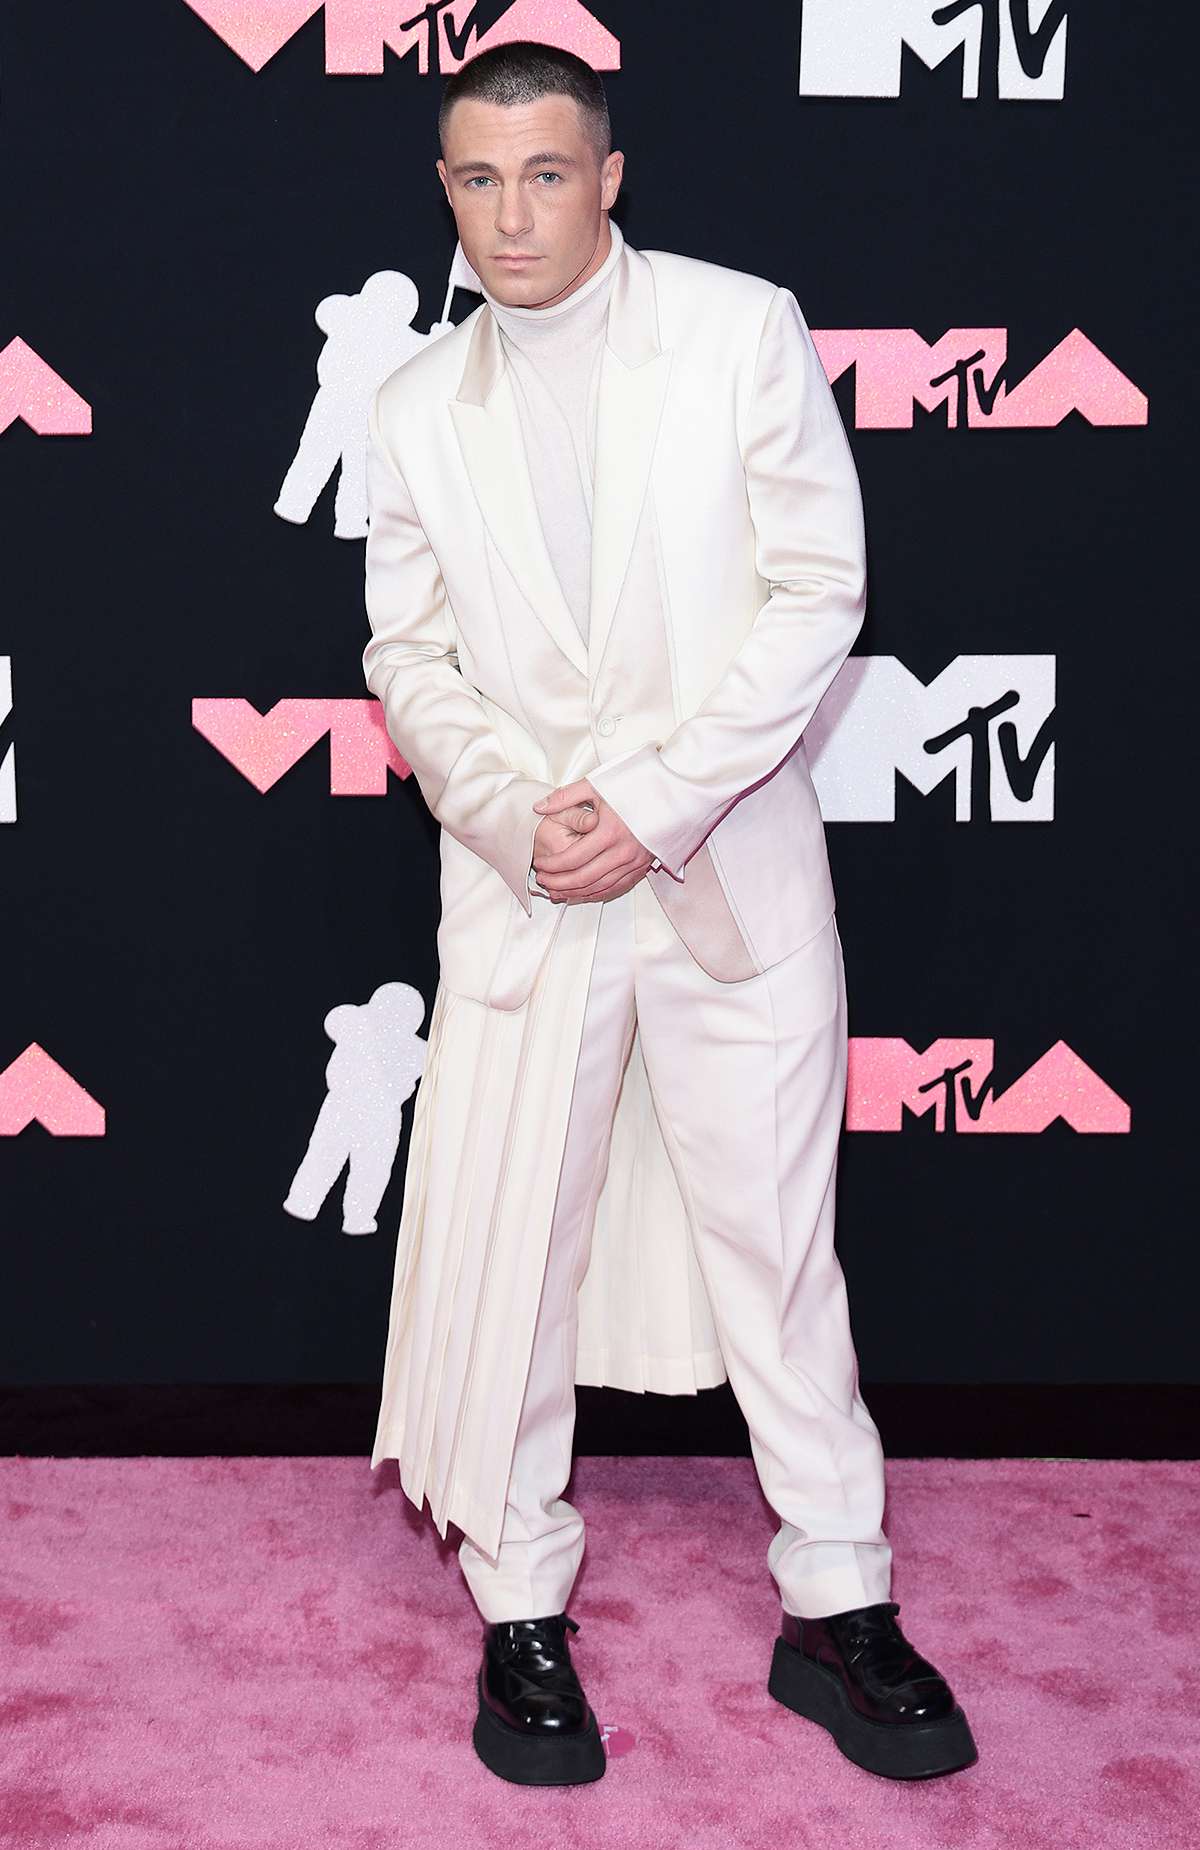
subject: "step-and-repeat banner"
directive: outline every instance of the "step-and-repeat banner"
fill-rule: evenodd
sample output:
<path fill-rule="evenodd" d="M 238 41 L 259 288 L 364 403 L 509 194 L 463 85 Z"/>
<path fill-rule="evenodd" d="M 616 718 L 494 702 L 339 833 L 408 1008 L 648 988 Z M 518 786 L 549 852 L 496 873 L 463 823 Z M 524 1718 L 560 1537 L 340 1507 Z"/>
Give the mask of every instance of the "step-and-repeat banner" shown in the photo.
<path fill-rule="evenodd" d="M 10 0 L 0 20 L 0 461 L 4 534 L 0 628 L 0 1219 L 0 1378 L 8 1382 L 372 1382 L 380 1373 L 409 1129 L 437 972 L 438 833 L 362 679 L 365 411 L 381 379 L 477 306 L 435 167 L 441 80 L 484 45 L 526 36 L 570 47 L 603 73 L 626 177 L 615 213 L 634 247 L 674 249 L 787 284 L 810 322 L 858 463 L 867 517 L 871 603 L 862 635 L 806 735 L 828 831 L 849 985 L 851 1056 L 838 1220 L 864 1379 L 900 1382 L 1172 1382 L 1195 1378 L 1195 1262 L 1176 1187 L 1193 1043 L 1181 1027 L 1191 795 L 1195 371 L 1192 121 L 1196 60 L 1182 11 L 1044 0 L 765 0 L 740 12 L 690 1 L 130 0 L 118 7 Z"/>

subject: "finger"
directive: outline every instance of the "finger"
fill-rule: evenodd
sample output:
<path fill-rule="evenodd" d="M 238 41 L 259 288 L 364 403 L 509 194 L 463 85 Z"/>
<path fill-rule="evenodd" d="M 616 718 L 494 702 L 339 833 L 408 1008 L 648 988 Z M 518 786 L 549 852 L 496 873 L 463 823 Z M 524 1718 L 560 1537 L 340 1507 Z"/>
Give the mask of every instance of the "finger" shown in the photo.
<path fill-rule="evenodd" d="M 545 871 L 555 873 L 574 872 L 584 867 L 592 860 L 622 848 L 620 838 L 614 838 L 614 830 L 598 824 L 591 829 L 579 832 L 578 837 L 557 849 L 549 849 L 536 855 L 535 866 L 539 876 Z"/>
<path fill-rule="evenodd" d="M 555 850 L 547 848 L 545 852 L 550 853 L 561 852 L 576 845 L 577 838 L 591 834 L 599 824 L 598 812 L 578 806 L 569 809 L 543 819 L 562 832 L 565 839 L 563 848 Z M 541 829 L 540 823 L 535 833 L 535 841 Z"/>
<path fill-rule="evenodd" d="M 599 883 L 594 887 L 579 893 L 561 896 L 551 895 L 552 903 L 572 905 L 592 901 L 601 901 L 617 897 L 631 889 L 635 882 L 626 879 Z"/>
<path fill-rule="evenodd" d="M 579 780 L 557 788 L 535 802 L 532 807 L 541 814 L 556 814 L 563 809 L 586 800 L 594 801 L 595 797 L 590 785 L 586 780 Z"/>
<path fill-rule="evenodd" d="M 577 869 L 560 872 L 548 872 L 541 868 L 537 870 L 539 880 L 551 894 L 579 893 L 599 884 L 604 884 L 629 872 L 631 864 L 627 855 L 619 849 L 612 849 L 608 853 L 598 855 Z"/>
<path fill-rule="evenodd" d="M 543 858 L 535 863 L 535 871 L 539 879 L 554 885 L 575 882 L 581 884 L 592 882 L 606 869 L 628 859 L 620 844 L 609 843 L 593 846 L 581 842 L 569 849 Z"/>

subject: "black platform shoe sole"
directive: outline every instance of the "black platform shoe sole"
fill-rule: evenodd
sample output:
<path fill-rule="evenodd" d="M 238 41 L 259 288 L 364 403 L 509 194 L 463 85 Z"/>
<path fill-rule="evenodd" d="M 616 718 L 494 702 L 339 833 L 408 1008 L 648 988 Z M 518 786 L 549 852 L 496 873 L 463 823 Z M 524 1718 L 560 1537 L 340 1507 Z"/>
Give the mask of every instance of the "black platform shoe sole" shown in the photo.
<path fill-rule="evenodd" d="M 780 1638 L 776 1640 L 768 1684 L 769 1693 L 786 1707 L 826 1729 L 844 1756 L 867 1771 L 895 1779 L 924 1779 L 957 1771 L 976 1762 L 978 1752 L 964 1713 L 956 1708 L 951 1715 L 930 1723 L 880 1723 L 864 1717 L 853 1708 L 840 1678 Z"/>
<path fill-rule="evenodd" d="M 530 1733 L 505 1723 L 485 1703 L 480 1688 L 478 1713 L 472 1736 L 475 1751 L 490 1771 L 513 1783 L 525 1785 L 571 1785 L 592 1782 L 605 1775 L 607 1759 L 596 1718 L 589 1706 L 587 1727 L 581 1731 L 559 1735 Z"/>

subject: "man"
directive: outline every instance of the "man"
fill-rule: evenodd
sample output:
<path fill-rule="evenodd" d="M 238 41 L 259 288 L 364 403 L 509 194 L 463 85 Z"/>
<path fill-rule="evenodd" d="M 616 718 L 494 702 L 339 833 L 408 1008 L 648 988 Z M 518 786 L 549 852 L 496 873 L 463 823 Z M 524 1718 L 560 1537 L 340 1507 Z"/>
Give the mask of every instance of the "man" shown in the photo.
<path fill-rule="evenodd" d="M 369 415 L 366 678 L 441 830 L 440 976 L 410 1142 L 374 1465 L 395 1455 L 405 1493 L 463 1531 L 460 1564 L 484 1621 L 474 1745 L 487 1767 L 518 1784 L 582 1783 L 605 1771 L 597 1724 L 568 1651 L 566 1605 L 583 1553 L 583 1519 L 562 1496 L 570 1471 L 576 1381 L 685 1393 L 729 1379 L 746 1418 L 762 1489 L 781 1519 L 767 1555 L 784 1610 L 767 1687 L 777 1699 L 826 1728 L 847 1757 L 884 1776 L 921 1777 L 969 1765 L 975 1746 L 950 1689 L 895 1622 L 879 1436 L 861 1397 L 832 1219 L 847 1056 L 844 976 L 825 841 L 801 735 L 863 622 L 866 572 L 859 484 L 838 410 L 794 295 L 762 278 L 669 252 L 635 250 L 609 217 L 622 177 L 600 78 L 571 53 L 523 40 L 482 52 L 449 78 L 441 98 L 439 175 L 485 301 L 383 383 Z"/>

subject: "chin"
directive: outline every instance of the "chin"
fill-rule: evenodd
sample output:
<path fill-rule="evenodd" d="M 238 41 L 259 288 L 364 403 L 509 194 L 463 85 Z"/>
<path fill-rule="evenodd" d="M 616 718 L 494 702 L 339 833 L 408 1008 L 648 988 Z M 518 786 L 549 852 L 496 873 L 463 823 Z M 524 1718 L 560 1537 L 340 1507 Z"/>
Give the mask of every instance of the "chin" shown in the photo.
<path fill-rule="evenodd" d="M 541 300 L 545 286 L 543 282 L 531 275 L 524 279 L 501 267 L 497 275 L 488 281 L 488 289 L 498 300 L 510 306 L 526 306 Z"/>

